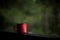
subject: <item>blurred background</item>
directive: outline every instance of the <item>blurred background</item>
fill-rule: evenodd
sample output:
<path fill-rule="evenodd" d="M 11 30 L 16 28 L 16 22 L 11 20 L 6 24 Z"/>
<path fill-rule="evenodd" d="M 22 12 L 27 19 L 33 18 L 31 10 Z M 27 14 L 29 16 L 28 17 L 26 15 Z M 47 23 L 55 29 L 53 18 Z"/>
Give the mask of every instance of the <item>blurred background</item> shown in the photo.
<path fill-rule="evenodd" d="M 47 35 L 51 34 L 55 34 L 60 35 L 60 5 L 59 7 L 60 4 L 58 0 L 0 0 L 0 31 L 3 31 L 14 32 L 13 28 L 16 24 L 23 23 L 27 23 L 28 25 L 28 31 L 34 33 L 43 35 L 41 34 L 49 34 Z"/>

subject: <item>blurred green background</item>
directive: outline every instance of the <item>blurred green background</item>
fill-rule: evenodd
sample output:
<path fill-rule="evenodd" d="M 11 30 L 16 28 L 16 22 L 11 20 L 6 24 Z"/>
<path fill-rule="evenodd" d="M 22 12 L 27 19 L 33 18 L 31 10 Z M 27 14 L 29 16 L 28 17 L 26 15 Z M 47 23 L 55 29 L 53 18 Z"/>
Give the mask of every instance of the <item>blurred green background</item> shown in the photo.
<path fill-rule="evenodd" d="M 60 15 L 59 17 L 60 13 L 60 8 L 59 4 L 60 4 L 58 1 L 59 0 L 0 0 L 0 15 L 1 17 L 0 18 L 3 18 L 1 19 L 0 20 L 2 22 L 0 22 L 2 26 L 0 26 L 0 29 L 4 31 L 14 32 L 13 28 L 15 24 L 16 25 L 18 23 L 27 23 L 28 25 L 28 31 L 33 33 L 42 34 L 58 34 L 59 36 L 60 32 L 59 29 L 60 31 Z"/>

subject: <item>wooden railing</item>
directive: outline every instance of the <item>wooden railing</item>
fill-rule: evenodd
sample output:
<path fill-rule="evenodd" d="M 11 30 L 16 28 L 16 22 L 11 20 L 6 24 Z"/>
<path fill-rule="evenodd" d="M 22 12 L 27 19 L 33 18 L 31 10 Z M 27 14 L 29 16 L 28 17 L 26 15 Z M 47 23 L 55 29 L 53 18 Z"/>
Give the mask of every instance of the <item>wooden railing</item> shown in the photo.
<path fill-rule="evenodd" d="M 18 25 L 18 28 L 17 28 L 18 30 L 17 30 L 17 33 L 11 33 L 11 32 L 2 32 L 2 31 L 0 31 L 0 40 L 1 38 L 3 39 L 6 40 L 7 38 L 8 40 L 10 39 L 12 40 L 15 39 L 16 40 L 19 39 L 19 40 L 35 40 L 36 39 L 36 40 L 39 40 L 40 39 L 40 40 L 47 40 L 47 39 L 50 40 L 51 39 L 52 40 L 60 39 L 60 37 L 58 36 L 49 37 L 48 35 L 37 35 L 37 34 L 29 34 L 29 32 L 26 31 L 26 29 L 25 29 L 25 32 L 27 32 L 27 33 L 24 33 L 24 31 L 22 32 L 22 30 L 20 30 L 22 25 L 21 24 L 20 25 Z M 22 29 L 24 29 L 23 27 Z M 12 39 L 12 38 L 14 38 Z M 19 28 L 20 28 L 20 29 Z M 22 33 L 21 32 L 22 32 Z M 5 38 L 5 39 L 4 38 Z"/>

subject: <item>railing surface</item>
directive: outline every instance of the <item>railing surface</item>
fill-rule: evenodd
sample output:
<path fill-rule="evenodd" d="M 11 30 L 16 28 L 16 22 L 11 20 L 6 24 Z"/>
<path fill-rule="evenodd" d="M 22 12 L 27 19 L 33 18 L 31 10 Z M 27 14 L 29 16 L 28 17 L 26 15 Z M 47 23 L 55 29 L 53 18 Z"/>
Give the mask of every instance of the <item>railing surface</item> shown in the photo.
<path fill-rule="evenodd" d="M 0 40 L 2 37 L 2 39 L 6 38 L 5 39 L 11 38 L 10 39 L 14 38 L 12 39 L 25 39 L 23 40 L 27 39 L 25 40 L 34 39 L 39 39 L 43 40 L 43 39 L 47 40 L 48 38 L 48 40 L 52 39 L 50 40 L 54 39 L 55 40 L 60 39 L 59 35 L 58 37 L 54 37 L 44 36 L 37 36 L 34 34 L 27 34 L 23 35 L 18 33 L 14 33 L 6 32 L 0 32 Z"/>

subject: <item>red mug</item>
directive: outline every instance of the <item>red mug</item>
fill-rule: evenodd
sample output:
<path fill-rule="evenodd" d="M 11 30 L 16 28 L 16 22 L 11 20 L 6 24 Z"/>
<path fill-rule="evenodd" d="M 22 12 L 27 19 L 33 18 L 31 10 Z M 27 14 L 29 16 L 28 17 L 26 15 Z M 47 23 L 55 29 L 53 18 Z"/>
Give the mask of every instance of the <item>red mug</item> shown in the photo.
<path fill-rule="evenodd" d="M 27 32 L 27 24 L 25 23 L 20 23 L 22 24 L 17 24 L 17 32 L 21 34 L 26 34 Z"/>

